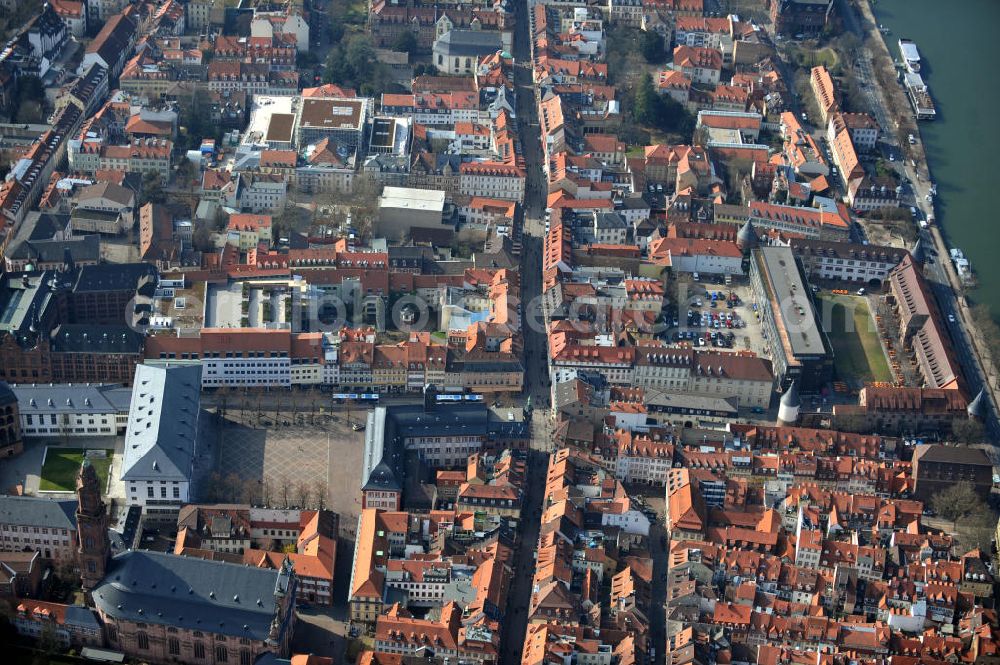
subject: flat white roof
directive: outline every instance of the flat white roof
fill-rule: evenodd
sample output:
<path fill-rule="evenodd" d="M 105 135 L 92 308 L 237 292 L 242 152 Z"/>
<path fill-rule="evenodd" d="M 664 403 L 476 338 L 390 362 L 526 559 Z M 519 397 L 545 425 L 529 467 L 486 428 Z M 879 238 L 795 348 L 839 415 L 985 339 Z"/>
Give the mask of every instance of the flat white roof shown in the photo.
<path fill-rule="evenodd" d="M 270 96 L 254 95 L 248 126 L 243 135 L 241 143 L 245 145 L 262 144 L 266 142 L 272 115 L 277 114 L 294 114 L 293 107 L 294 96 Z"/>
<path fill-rule="evenodd" d="M 432 210 L 443 211 L 445 200 L 445 192 L 440 190 L 434 190 L 385 186 L 380 201 L 380 208 L 406 208 L 420 210 Z"/>
<path fill-rule="evenodd" d="M 915 43 L 911 41 L 900 40 L 899 43 L 901 53 L 904 59 L 910 62 L 920 62 L 920 57 L 919 52 Z"/>

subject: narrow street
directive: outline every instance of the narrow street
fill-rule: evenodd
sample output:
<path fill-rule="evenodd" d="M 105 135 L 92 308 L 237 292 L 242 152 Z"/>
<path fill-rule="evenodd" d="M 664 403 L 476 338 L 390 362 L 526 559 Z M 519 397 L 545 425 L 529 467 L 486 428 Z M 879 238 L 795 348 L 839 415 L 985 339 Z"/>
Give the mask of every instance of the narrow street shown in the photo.
<path fill-rule="evenodd" d="M 525 640 L 535 564 L 534 555 L 538 540 L 548 454 L 552 447 L 548 403 L 548 368 L 544 327 L 538 306 L 541 283 L 542 255 L 546 185 L 541 167 L 543 158 L 537 121 L 537 107 L 531 78 L 529 9 L 527 0 L 517 4 L 517 24 L 514 43 L 515 79 L 519 136 L 527 170 L 525 189 L 521 281 L 523 329 L 525 345 L 525 394 L 531 396 L 534 407 L 532 440 L 528 463 L 529 470 L 518 543 L 513 562 L 514 574 L 508 595 L 507 610 L 503 626 L 501 665 L 514 665 L 520 662 L 522 647 Z"/>

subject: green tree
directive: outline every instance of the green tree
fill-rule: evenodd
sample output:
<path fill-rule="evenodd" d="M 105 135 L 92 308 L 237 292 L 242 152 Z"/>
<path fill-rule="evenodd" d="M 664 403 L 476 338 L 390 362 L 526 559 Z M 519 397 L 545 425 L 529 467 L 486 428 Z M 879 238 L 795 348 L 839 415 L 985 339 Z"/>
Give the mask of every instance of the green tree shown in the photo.
<path fill-rule="evenodd" d="M 198 176 L 198 167 L 189 159 L 185 157 L 181 160 L 177 170 L 177 183 L 183 186 L 192 187 L 196 181 L 196 176 Z"/>
<path fill-rule="evenodd" d="M 142 179 L 142 192 L 141 203 L 156 203 L 161 204 L 166 202 L 167 198 L 166 194 L 163 190 L 163 185 L 161 175 L 156 171 L 151 170 L 144 173 Z"/>
<path fill-rule="evenodd" d="M 45 100 L 45 92 L 43 84 L 38 77 L 31 75 L 19 77 L 16 81 L 14 92 L 12 99 L 11 108 L 15 122 L 30 124 L 36 124 L 45 122 L 44 104 Z"/>
<path fill-rule="evenodd" d="M 319 60 L 314 52 L 306 52 L 297 54 L 296 59 L 296 65 L 297 69 L 302 70 L 312 69 L 314 67 L 319 64 Z"/>
<path fill-rule="evenodd" d="M 634 97 L 634 115 L 637 121 L 645 125 L 654 126 L 659 123 L 661 103 L 660 97 L 653 84 L 651 75 L 647 72 L 641 78 Z"/>
<path fill-rule="evenodd" d="M 389 73 L 385 65 L 377 61 L 374 43 L 369 35 L 353 34 L 332 49 L 326 61 L 323 78 L 325 82 L 356 87 L 365 96 L 376 96 L 385 90 L 390 80 Z"/>
<path fill-rule="evenodd" d="M 952 522 L 957 529 L 957 521 L 980 509 L 982 502 L 972 485 L 967 482 L 961 482 L 952 485 L 934 495 L 931 499 L 931 504 L 934 509 L 942 518 Z"/>
<path fill-rule="evenodd" d="M 60 650 L 60 643 L 53 623 L 47 621 L 43 626 L 37 641 L 37 646 L 39 650 L 49 655 L 54 654 Z"/>
<path fill-rule="evenodd" d="M 328 34 L 329 40 L 331 45 L 337 45 L 343 38 L 345 33 L 345 29 L 342 23 L 338 21 L 330 21 L 329 24 L 330 25 Z"/>
<path fill-rule="evenodd" d="M 340 84 L 350 79 L 353 74 L 346 60 L 346 54 L 343 45 L 337 43 L 331 50 L 325 62 L 323 77 L 324 83 L 336 83 Z"/>
<path fill-rule="evenodd" d="M 662 124 L 660 128 L 665 131 L 670 131 L 687 136 L 693 133 L 696 123 L 696 118 L 681 104 L 673 98 L 668 95 L 660 95 L 662 116 L 661 117 Z"/>
<path fill-rule="evenodd" d="M 29 124 L 38 124 L 44 121 L 44 114 L 42 105 L 39 102 L 30 100 L 19 103 L 15 122 Z"/>
<path fill-rule="evenodd" d="M 357 34 L 351 36 L 347 41 L 346 52 L 346 56 L 349 63 L 356 73 L 363 72 L 365 68 L 376 61 L 376 55 L 374 43 L 371 37 L 367 35 Z"/>
<path fill-rule="evenodd" d="M 196 225 L 192 235 L 192 245 L 196 251 L 209 252 L 215 249 L 212 239 L 212 234 L 206 223 L 201 222 Z M 209 484 L 213 491 L 219 487 L 215 484 Z"/>
<path fill-rule="evenodd" d="M 406 30 L 399 33 L 392 43 L 392 49 L 396 51 L 405 52 L 412 55 L 417 51 L 418 46 L 415 34 L 412 31 Z"/>
<path fill-rule="evenodd" d="M 643 31 L 639 39 L 639 48 L 640 52 L 647 63 L 654 64 L 661 63 L 665 61 L 666 56 L 663 39 L 659 34 L 653 31 Z"/>
<path fill-rule="evenodd" d="M 44 101 L 45 97 L 45 91 L 44 86 L 39 78 L 33 75 L 18 77 L 16 84 L 15 98 L 14 100 L 16 104 L 22 104 L 31 101 L 40 103 Z"/>
<path fill-rule="evenodd" d="M 641 77 L 634 96 L 633 113 L 636 121 L 643 125 L 665 132 L 689 137 L 693 133 L 695 122 L 693 116 L 679 103 L 668 95 L 659 94 L 652 81 L 651 75 L 647 72 Z"/>
<path fill-rule="evenodd" d="M 189 104 L 182 104 L 179 123 L 183 130 L 178 142 L 180 146 L 189 149 L 196 149 L 200 147 L 201 141 L 205 138 L 215 138 L 217 142 L 221 139 L 222 129 L 218 124 L 213 122 L 211 118 L 211 108 L 212 104 L 207 91 L 200 89 L 196 89 Z"/>

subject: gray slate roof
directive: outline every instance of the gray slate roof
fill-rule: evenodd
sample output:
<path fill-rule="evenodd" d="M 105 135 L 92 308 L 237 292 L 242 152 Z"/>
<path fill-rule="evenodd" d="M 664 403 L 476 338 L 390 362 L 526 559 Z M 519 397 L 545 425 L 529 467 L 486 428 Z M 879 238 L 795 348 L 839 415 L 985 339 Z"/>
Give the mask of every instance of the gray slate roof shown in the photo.
<path fill-rule="evenodd" d="M 150 551 L 136 550 L 119 554 L 112 559 L 107 575 L 93 590 L 93 599 L 98 608 L 116 619 L 173 626 L 184 629 L 218 633 L 260 641 L 268 639 L 270 625 L 276 610 L 275 590 L 288 593 L 289 578 L 280 571 Z"/>
<path fill-rule="evenodd" d="M 83 627 L 96 631 L 100 630 L 101 626 L 94 612 L 90 608 L 80 605 L 71 605 L 66 608 L 65 615 L 65 620 L 68 625 Z"/>
<path fill-rule="evenodd" d="M 62 262 L 68 248 L 74 261 L 96 261 L 100 259 L 100 235 L 90 234 L 61 240 L 50 239 L 46 240 L 25 240 L 12 245 L 11 250 L 6 255 L 12 259 L 23 259 L 46 263 Z"/>
<path fill-rule="evenodd" d="M 502 48 L 501 40 L 498 33 L 489 31 L 469 30 L 460 30 L 452 29 L 435 41 L 433 50 L 452 57 L 470 57 L 486 55 L 494 53 Z"/>
<path fill-rule="evenodd" d="M 974 399 L 969 404 L 967 408 L 967 413 L 972 417 L 979 418 L 983 418 L 986 416 L 988 407 L 985 393 L 985 389 L 981 389 Z"/>
<path fill-rule="evenodd" d="M 595 213 L 595 226 L 599 229 L 623 229 L 627 228 L 627 224 L 624 219 L 619 213 L 613 212 L 607 212 L 603 213 Z"/>
<path fill-rule="evenodd" d="M 10 388 L 18 403 L 20 414 L 43 414 L 63 412 L 74 413 L 122 413 L 128 411 L 132 390 L 117 384 L 15 384 Z"/>
<path fill-rule="evenodd" d="M 65 529 L 76 529 L 75 513 L 77 506 L 76 500 L 56 500 L 23 496 L 0 496 L 0 524 L 24 525 Z"/>
<path fill-rule="evenodd" d="M 696 411 L 706 410 L 713 412 L 727 412 L 736 415 L 738 411 L 735 397 L 728 398 L 696 395 L 686 393 L 666 392 L 651 392 L 647 394 L 646 405 L 654 408 L 672 409 L 676 412 L 681 412 L 686 409 Z"/>
<path fill-rule="evenodd" d="M 121 478 L 126 481 L 141 480 L 186 481 L 190 480 L 195 452 L 200 404 L 201 366 L 197 364 L 177 365 L 142 365 L 137 366 L 130 405 Z"/>
<path fill-rule="evenodd" d="M 81 266 L 73 289 L 75 293 L 87 291 L 108 291 L 123 290 L 132 291 L 140 289 L 145 283 L 151 280 L 155 283 L 158 277 L 158 272 L 154 265 L 143 263 L 131 263 L 129 264 L 104 264 Z"/>
<path fill-rule="evenodd" d="M 51 348 L 53 352 L 70 353 L 126 353 L 137 354 L 141 352 L 144 339 L 143 335 L 125 325 L 73 324 L 62 324 L 54 329 L 51 334 Z"/>
<path fill-rule="evenodd" d="M 798 381 L 793 379 L 793 380 L 783 394 L 780 401 L 781 405 L 792 408 L 801 406 L 801 401 L 798 389 Z"/>
<path fill-rule="evenodd" d="M 58 233 L 66 230 L 69 223 L 69 216 L 36 211 L 32 211 L 27 214 L 11 244 L 24 240 L 48 240 Z"/>
<path fill-rule="evenodd" d="M 395 423 L 388 418 L 388 411 L 386 407 L 377 407 L 368 413 L 365 434 L 365 447 L 362 472 L 362 490 L 402 491 L 402 484 L 399 475 L 402 464 L 402 450 L 395 436 Z"/>

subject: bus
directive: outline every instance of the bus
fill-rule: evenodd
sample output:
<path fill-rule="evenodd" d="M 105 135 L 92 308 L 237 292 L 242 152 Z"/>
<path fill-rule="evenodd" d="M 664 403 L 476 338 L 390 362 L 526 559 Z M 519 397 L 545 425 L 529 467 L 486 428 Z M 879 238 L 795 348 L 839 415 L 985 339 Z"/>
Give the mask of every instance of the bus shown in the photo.
<path fill-rule="evenodd" d="M 438 393 L 435 397 L 437 403 L 454 402 L 483 402 L 483 395 L 476 393 Z"/>
<path fill-rule="evenodd" d="M 330 396 L 337 403 L 343 403 L 349 400 L 360 402 L 378 403 L 379 399 L 379 393 L 335 393 Z"/>

